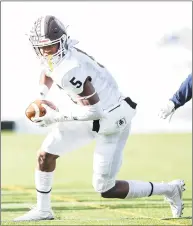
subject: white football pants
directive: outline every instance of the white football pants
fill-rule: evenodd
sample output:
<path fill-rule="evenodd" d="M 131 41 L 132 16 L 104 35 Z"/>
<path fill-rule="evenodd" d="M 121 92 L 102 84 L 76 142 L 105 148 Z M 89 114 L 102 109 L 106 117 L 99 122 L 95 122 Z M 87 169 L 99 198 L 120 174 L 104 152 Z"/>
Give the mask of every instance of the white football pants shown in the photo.
<path fill-rule="evenodd" d="M 93 181 L 92 183 L 95 191 L 102 193 L 107 191 L 115 186 L 115 181 L 117 173 L 118 173 L 122 163 L 123 150 L 130 132 L 131 120 L 135 114 L 135 110 L 130 107 L 125 101 L 122 101 L 121 106 L 110 112 L 107 121 L 101 121 L 101 126 L 102 130 L 98 132 L 92 131 L 93 123 L 92 121 L 75 121 L 71 122 L 59 123 L 57 127 L 52 130 L 45 139 L 42 145 L 41 150 L 51 154 L 58 155 L 60 156 L 68 152 L 70 152 L 90 143 L 94 138 L 96 141 L 96 145 L 94 153 L 93 164 Z"/>

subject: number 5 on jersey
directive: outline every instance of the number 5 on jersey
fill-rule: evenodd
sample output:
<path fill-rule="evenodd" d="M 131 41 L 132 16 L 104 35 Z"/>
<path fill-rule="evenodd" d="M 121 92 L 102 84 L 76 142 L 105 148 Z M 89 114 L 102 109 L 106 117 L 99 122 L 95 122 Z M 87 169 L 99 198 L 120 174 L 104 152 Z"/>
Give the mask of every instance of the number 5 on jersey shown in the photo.
<path fill-rule="evenodd" d="M 76 78 L 74 76 L 70 81 L 71 84 L 75 86 L 77 87 L 75 88 L 80 88 L 82 86 L 82 82 L 78 80 L 76 82 Z"/>

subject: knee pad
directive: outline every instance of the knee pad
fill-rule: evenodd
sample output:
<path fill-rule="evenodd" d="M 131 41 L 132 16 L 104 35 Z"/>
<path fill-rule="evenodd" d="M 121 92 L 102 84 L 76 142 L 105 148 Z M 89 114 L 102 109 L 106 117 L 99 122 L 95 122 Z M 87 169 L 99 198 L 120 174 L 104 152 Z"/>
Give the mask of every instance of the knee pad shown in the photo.
<path fill-rule="evenodd" d="M 115 186 L 115 178 L 109 178 L 108 175 L 100 175 L 94 174 L 93 176 L 92 183 L 94 190 L 99 193 L 103 193 L 109 190 Z"/>

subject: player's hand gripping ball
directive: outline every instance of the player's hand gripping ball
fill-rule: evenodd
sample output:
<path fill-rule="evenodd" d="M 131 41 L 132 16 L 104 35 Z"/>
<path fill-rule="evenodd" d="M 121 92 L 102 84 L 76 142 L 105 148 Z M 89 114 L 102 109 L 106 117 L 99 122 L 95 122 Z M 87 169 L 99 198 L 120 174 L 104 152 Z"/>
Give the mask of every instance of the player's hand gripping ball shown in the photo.
<path fill-rule="evenodd" d="M 27 118 L 32 121 L 33 118 L 41 117 L 46 115 L 46 109 L 41 105 L 43 104 L 47 105 L 54 110 L 57 110 L 57 108 L 52 102 L 45 100 L 36 100 L 30 104 L 27 108 L 25 112 Z"/>

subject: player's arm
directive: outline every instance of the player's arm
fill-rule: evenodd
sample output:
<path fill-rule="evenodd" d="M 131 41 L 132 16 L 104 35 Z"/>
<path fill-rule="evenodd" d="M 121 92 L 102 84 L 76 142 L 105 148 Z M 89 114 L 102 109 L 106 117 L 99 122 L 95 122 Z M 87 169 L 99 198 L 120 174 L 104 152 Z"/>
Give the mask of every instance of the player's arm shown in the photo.
<path fill-rule="evenodd" d="M 182 106 L 192 98 L 192 75 L 191 73 L 181 85 L 179 88 L 170 100 L 174 103 L 175 107 L 174 108 L 176 109 Z"/>
<path fill-rule="evenodd" d="M 40 76 L 39 85 L 39 97 L 40 99 L 44 99 L 48 93 L 53 83 L 53 82 L 52 78 L 48 77 L 44 71 L 43 70 Z"/>
<path fill-rule="evenodd" d="M 77 95 L 79 102 L 81 102 L 83 106 L 79 105 L 77 105 L 75 109 L 71 110 L 72 109 L 66 109 L 65 113 L 64 110 L 58 113 L 58 119 L 55 118 L 57 122 L 70 121 L 76 120 L 83 121 L 97 120 L 104 117 L 104 113 L 103 109 L 101 105 L 100 99 L 93 85 L 92 84 L 91 78 L 89 76 L 84 78 L 84 76 L 75 77 L 77 78 L 73 77 L 70 80 L 72 85 L 72 89 L 75 94 Z"/>
<path fill-rule="evenodd" d="M 69 71 L 67 80 L 64 76 L 62 84 L 65 88 L 66 85 L 77 98 L 77 100 L 84 106 L 78 105 L 73 109 L 69 109 L 63 110 L 61 110 L 61 115 L 62 115 L 59 121 L 71 121 L 75 120 L 84 121 L 96 120 L 100 119 L 104 117 L 104 112 L 101 103 L 100 99 L 93 85 L 91 76 L 90 76 L 93 72 L 88 69 L 90 68 L 84 68 L 84 65 L 80 66 L 78 66 Z"/>
<path fill-rule="evenodd" d="M 76 111 L 71 111 L 67 119 L 66 117 L 65 121 L 67 120 L 71 121 L 72 120 L 77 120 L 84 121 L 95 120 L 100 119 L 104 117 L 104 113 L 103 109 L 101 105 L 100 99 L 95 89 L 92 84 L 90 76 L 89 78 L 88 76 L 83 85 L 83 88 L 81 93 L 77 95 L 79 100 L 82 104 L 84 106 L 77 106 Z"/>
<path fill-rule="evenodd" d="M 74 69 L 72 75 L 73 76 L 69 76 L 69 81 L 71 88 L 75 95 L 77 95 L 79 100 L 84 105 L 82 106 L 78 105 L 75 109 L 69 109 L 64 107 L 60 108 L 58 112 L 54 111 L 44 104 L 44 108 L 46 109 L 47 113 L 45 116 L 37 118 L 33 121 L 41 121 L 39 126 L 47 126 L 53 123 L 59 122 L 72 121 L 78 120 L 79 121 L 88 121 L 97 120 L 101 119 L 105 117 L 105 114 L 101 105 L 100 99 L 92 83 L 91 79 L 88 75 L 87 77 L 79 74 L 78 75 L 76 74 L 80 72 L 80 69 Z"/>
<path fill-rule="evenodd" d="M 173 112 L 177 109 L 182 106 L 192 98 L 192 74 L 190 74 L 175 93 L 172 98 L 170 98 L 167 104 L 162 108 L 161 109 L 159 113 L 160 118 L 166 119 L 170 114 L 171 116 Z"/>
<path fill-rule="evenodd" d="M 81 93 L 77 95 L 79 100 L 82 104 L 83 105 L 85 106 L 97 104 L 100 100 L 98 95 L 93 86 L 91 82 L 91 78 L 89 77 L 88 77 L 85 82 L 83 86 L 83 91 Z"/>

